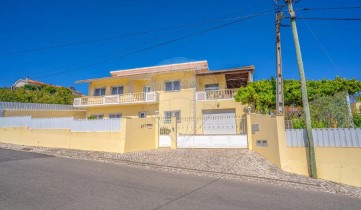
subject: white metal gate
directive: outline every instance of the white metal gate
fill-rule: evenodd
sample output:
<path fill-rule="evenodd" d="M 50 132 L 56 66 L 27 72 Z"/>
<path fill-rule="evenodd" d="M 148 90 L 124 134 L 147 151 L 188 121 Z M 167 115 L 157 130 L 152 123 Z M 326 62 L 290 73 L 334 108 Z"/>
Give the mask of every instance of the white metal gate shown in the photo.
<path fill-rule="evenodd" d="M 178 136 L 177 137 L 177 148 L 247 148 L 247 135 L 180 135 Z"/>
<path fill-rule="evenodd" d="M 159 147 L 171 147 L 171 137 L 168 135 L 159 135 Z"/>
<path fill-rule="evenodd" d="M 159 147 L 171 147 L 171 139 L 170 135 L 172 128 L 171 124 L 169 120 L 164 118 L 160 118 L 159 121 L 159 143 L 158 141 Z"/>
<path fill-rule="evenodd" d="M 202 121 L 203 125 L 203 134 L 236 134 L 237 132 L 236 116 L 235 111 L 234 109 L 226 109 L 224 110 L 204 110 L 203 113 Z"/>

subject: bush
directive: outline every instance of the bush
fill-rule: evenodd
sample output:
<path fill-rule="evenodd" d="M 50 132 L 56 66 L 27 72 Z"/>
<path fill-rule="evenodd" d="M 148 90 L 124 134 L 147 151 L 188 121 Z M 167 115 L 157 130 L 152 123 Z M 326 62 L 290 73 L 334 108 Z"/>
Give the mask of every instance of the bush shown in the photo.
<path fill-rule="evenodd" d="M 0 101 L 9 102 L 35 103 L 59 104 L 72 104 L 74 97 L 71 91 L 64 87 L 60 87 L 45 85 L 38 86 L 30 85 L 25 85 L 24 87 L 20 87 L 13 90 L 6 88 L 0 88 Z"/>
<path fill-rule="evenodd" d="M 361 128 L 361 114 L 358 113 L 354 113 L 353 118 L 354 126 L 360 128 Z"/>

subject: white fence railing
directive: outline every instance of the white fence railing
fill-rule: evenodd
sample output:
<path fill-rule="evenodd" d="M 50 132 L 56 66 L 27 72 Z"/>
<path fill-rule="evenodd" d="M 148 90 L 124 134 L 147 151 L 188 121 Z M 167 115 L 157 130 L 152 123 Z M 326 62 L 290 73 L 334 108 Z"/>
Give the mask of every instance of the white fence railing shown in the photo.
<path fill-rule="evenodd" d="M 314 144 L 317 147 L 361 147 L 361 128 L 327 128 L 323 129 L 312 129 Z M 306 130 L 302 129 L 286 129 L 286 135 L 287 145 L 291 147 L 303 147 L 307 146 Z"/>
<path fill-rule="evenodd" d="M 81 120 L 76 120 L 72 118 L 32 118 L 27 116 L 25 117 L 0 117 L 0 128 L 21 127 L 28 127 L 32 129 L 68 129 L 73 132 L 121 132 L 121 118 L 111 119 L 101 119 L 87 120 L 89 119 Z"/>
<path fill-rule="evenodd" d="M 29 103 L 9 102 L 0 102 L 0 111 L 1 109 L 8 110 L 54 110 L 58 111 L 69 110 L 82 110 L 71 105 L 53 104 L 47 104 L 33 103 Z"/>
<path fill-rule="evenodd" d="M 128 93 L 120 95 L 95 96 L 90 96 L 78 98 L 75 98 L 73 104 L 75 107 L 88 106 L 94 105 L 121 104 L 137 103 L 148 102 L 157 102 L 158 100 L 158 96 L 157 92 L 141 92 L 137 93 Z"/>
<path fill-rule="evenodd" d="M 0 117 L 0 128 L 13 127 L 25 127 L 29 126 L 31 119 L 32 119 L 31 116 L 22 116 L 20 117 Z"/>
<path fill-rule="evenodd" d="M 74 119 L 70 117 L 66 118 L 32 118 L 28 119 L 29 123 L 26 126 L 32 129 L 70 129 L 69 126 L 71 126 L 73 123 Z"/>
<path fill-rule="evenodd" d="M 207 100 L 211 100 L 228 99 L 233 99 L 235 94 L 237 91 L 237 89 L 223 89 L 221 90 L 200 91 L 197 91 L 196 94 L 196 100 L 198 101 Z"/>

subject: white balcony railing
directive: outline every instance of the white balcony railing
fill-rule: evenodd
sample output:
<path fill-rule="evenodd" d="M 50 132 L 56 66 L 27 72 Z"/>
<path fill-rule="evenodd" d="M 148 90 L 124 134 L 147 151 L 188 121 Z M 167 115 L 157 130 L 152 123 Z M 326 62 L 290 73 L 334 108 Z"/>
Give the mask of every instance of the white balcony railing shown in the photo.
<path fill-rule="evenodd" d="M 130 93 L 119 95 L 94 96 L 75 98 L 74 101 L 73 106 L 76 107 L 88 106 L 99 105 L 116 105 L 137 103 L 150 102 L 157 102 L 158 100 L 158 94 L 155 92 L 140 92 L 138 93 Z"/>
<path fill-rule="evenodd" d="M 237 89 L 224 89 L 220 90 L 202 91 L 197 91 L 196 94 L 196 99 L 197 101 L 210 100 L 229 99 L 233 99 L 235 94 L 237 91 Z"/>

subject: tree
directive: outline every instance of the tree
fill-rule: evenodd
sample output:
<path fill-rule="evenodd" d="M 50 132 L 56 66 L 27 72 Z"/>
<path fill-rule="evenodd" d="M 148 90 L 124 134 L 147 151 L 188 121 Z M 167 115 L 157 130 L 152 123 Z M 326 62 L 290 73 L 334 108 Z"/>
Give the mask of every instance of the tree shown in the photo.
<path fill-rule="evenodd" d="M 238 90 L 235 96 L 235 101 L 243 103 L 241 104 L 246 104 L 253 105 L 256 111 L 264 113 L 266 113 L 270 111 L 275 109 L 276 86 L 276 82 L 274 78 L 271 78 L 271 80 L 263 80 L 257 81 L 250 83 L 247 87 L 241 88 Z"/>
<path fill-rule="evenodd" d="M 310 104 L 312 123 L 311 123 L 313 128 L 346 128 L 351 126 L 352 119 L 349 114 L 347 101 L 346 98 L 346 92 L 341 92 L 332 96 L 328 96 L 316 97 Z M 299 117 L 295 116 L 291 119 L 293 124 L 293 128 L 304 128 L 305 124 L 303 114 Z"/>
<path fill-rule="evenodd" d="M 12 90 L 8 88 L 0 88 L 0 101 L 13 102 L 36 103 L 60 104 L 72 104 L 74 97 L 71 91 L 64 87 L 59 87 L 47 85 L 38 86 L 30 85 L 26 85 L 22 87 Z"/>
<path fill-rule="evenodd" d="M 274 111 L 275 107 L 275 83 L 273 77 L 269 80 L 263 80 L 252 82 L 248 86 L 240 88 L 236 93 L 235 100 L 243 104 L 247 104 L 252 105 L 257 112 L 266 113 L 270 111 Z M 337 77 L 333 80 L 311 80 L 307 81 L 307 86 L 309 101 L 312 101 L 317 98 L 325 96 L 332 96 L 340 92 L 344 92 L 348 91 L 349 95 L 353 95 L 361 91 L 361 81 L 354 79 L 348 80 L 344 78 Z M 301 85 L 298 80 L 284 80 L 284 97 L 286 106 L 293 106 L 298 107 L 302 106 Z"/>

